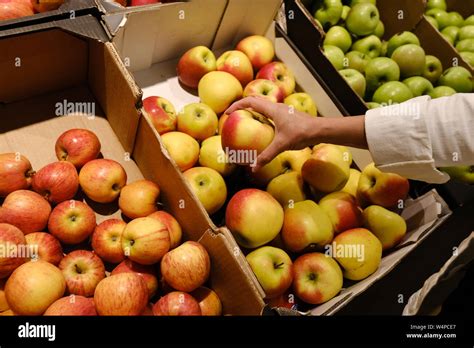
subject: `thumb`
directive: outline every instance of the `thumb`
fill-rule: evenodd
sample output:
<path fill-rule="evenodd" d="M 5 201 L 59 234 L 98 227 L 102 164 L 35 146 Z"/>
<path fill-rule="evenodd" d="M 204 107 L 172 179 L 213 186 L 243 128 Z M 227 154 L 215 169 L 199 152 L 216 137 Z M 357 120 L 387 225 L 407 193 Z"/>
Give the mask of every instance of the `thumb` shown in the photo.
<path fill-rule="evenodd" d="M 255 165 L 252 168 L 252 172 L 254 173 L 258 171 L 264 166 L 273 160 L 276 156 L 282 152 L 282 151 L 281 147 L 279 143 L 275 141 L 273 141 L 257 158 Z"/>

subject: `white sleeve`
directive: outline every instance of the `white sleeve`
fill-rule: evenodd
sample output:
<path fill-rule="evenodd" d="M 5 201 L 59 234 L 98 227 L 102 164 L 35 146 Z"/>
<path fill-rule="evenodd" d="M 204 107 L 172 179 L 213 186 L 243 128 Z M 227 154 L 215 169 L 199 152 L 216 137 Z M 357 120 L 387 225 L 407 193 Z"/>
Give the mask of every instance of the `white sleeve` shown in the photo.
<path fill-rule="evenodd" d="M 376 165 L 380 170 L 399 174 L 408 178 L 433 183 L 443 183 L 449 181 L 449 176 L 437 170 L 436 167 L 464 165 L 474 165 L 474 94 L 457 94 L 450 97 L 445 97 L 431 100 L 428 96 L 422 96 L 401 104 L 370 110 L 366 114 L 365 121 L 366 135 L 369 148 Z"/>

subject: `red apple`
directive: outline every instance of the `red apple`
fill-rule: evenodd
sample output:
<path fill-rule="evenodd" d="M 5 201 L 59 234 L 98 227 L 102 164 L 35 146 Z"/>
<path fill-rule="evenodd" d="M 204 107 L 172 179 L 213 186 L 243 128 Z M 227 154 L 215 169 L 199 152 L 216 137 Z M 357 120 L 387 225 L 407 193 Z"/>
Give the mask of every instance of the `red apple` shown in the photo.
<path fill-rule="evenodd" d="M 243 39 L 237 44 L 236 49 L 245 53 L 249 58 L 256 72 L 257 71 L 266 64 L 270 63 L 273 59 L 275 54 L 273 44 L 268 38 L 258 35 L 253 35 L 247 37 Z"/>
<path fill-rule="evenodd" d="M 141 6 L 145 5 L 154 4 L 160 3 L 160 1 L 156 0 L 131 0 L 129 6 Z"/>
<path fill-rule="evenodd" d="M 32 189 L 47 199 L 50 203 L 57 204 L 73 198 L 77 192 L 79 187 L 79 183 L 77 171 L 73 164 L 64 161 L 62 162 L 55 162 L 47 165 L 38 171 L 33 178 L 32 185 Z"/>
<path fill-rule="evenodd" d="M 92 298 L 87 298 L 83 296 L 75 295 L 71 295 L 69 296 L 63 297 L 57 300 L 48 307 L 43 316 L 96 316 L 97 314 L 94 302 Z"/>
<path fill-rule="evenodd" d="M 4 289 L 5 289 L 6 280 L 4 279 L 0 279 L 0 313 L 5 311 L 9 310 L 9 306 L 7 302 L 5 293 Z"/>
<path fill-rule="evenodd" d="M 177 126 L 177 118 L 175 109 L 171 102 L 166 99 L 162 97 L 155 96 L 151 96 L 143 99 L 143 106 L 151 121 L 153 125 L 160 135 L 171 131 L 175 131 Z"/>
<path fill-rule="evenodd" d="M 108 219 L 97 225 L 92 235 L 92 247 L 95 253 L 104 261 L 112 263 L 118 263 L 124 260 L 125 256 L 122 248 L 121 239 L 122 234 L 127 224 L 123 221 L 118 219 Z"/>
<path fill-rule="evenodd" d="M 33 5 L 36 12 L 45 12 L 55 10 L 59 8 L 64 2 L 64 0 L 30 0 Z"/>
<path fill-rule="evenodd" d="M 158 185 L 149 180 L 139 180 L 123 187 L 120 193 L 118 204 L 123 214 L 132 219 L 147 216 L 158 210 L 158 203 L 160 196 L 160 189 Z"/>
<path fill-rule="evenodd" d="M 232 50 L 223 53 L 217 60 L 217 70 L 227 72 L 235 76 L 244 88 L 253 78 L 253 68 L 251 63 L 249 59 L 243 52 L 236 50 Z"/>
<path fill-rule="evenodd" d="M 135 273 L 120 273 L 108 277 L 102 280 L 97 286 L 94 295 L 94 301 L 99 315 L 113 315 L 118 316 L 135 315 L 140 315 L 144 310 L 148 302 L 148 290 L 145 282 L 142 277 Z"/>
<path fill-rule="evenodd" d="M 95 159 L 99 156 L 101 148 L 101 144 L 97 136 L 93 132 L 86 129 L 70 129 L 62 134 L 57 140 L 55 146 L 55 150 L 58 160 L 71 162 L 75 167 L 79 169 L 88 162 Z"/>
<path fill-rule="evenodd" d="M 162 297 L 153 307 L 153 312 L 155 316 L 200 316 L 202 313 L 198 302 L 190 295 L 184 292 L 175 291 L 168 294 Z"/>
<path fill-rule="evenodd" d="M 56 266 L 57 266 L 63 257 L 63 251 L 60 242 L 52 235 L 48 233 L 42 232 L 33 232 L 35 233 L 30 233 L 25 236 L 26 242 L 31 247 L 37 252 L 36 259 L 48 262 Z"/>
<path fill-rule="evenodd" d="M 72 200 L 70 201 L 63 202 L 54 208 L 48 222 L 48 228 L 49 232 L 65 244 L 77 244 L 83 241 L 92 234 L 96 226 L 96 217 L 94 212 L 86 203 Z"/>
<path fill-rule="evenodd" d="M 51 206 L 45 199 L 35 192 L 24 190 L 19 190 L 9 194 L 4 201 L 3 205 L 0 209 L 0 222 L 9 223 L 19 228 L 24 234 L 44 230 L 48 222 L 51 211 Z"/>
<path fill-rule="evenodd" d="M 32 177 L 34 173 L 31 164 L 27 158 L 19 154 L 11 153 L 0 154 L 0 197 L 5 197 L 12 192 L 23 189 L 27 189 L 31 186 Z"/>
<path fill-rule="evenodd" d="M 150 265 L 146 266 L 147 265 L 141 265 L 128 259 L 126 259 L 119 264 L 111 273 L 113 275 L 123 273 L 135 273 L 141 276 L 145 280 L 148 290 L 149 298 L 152 298 L 155 294 L 158 288 L 158 282 L 157 278 L 155 274 L 154 267 Z"/>
<path fill-rule="evenodd" d="M 118 162 L 107 159 L 98 159 L 87 162 L 82 168 L 79 174 L 79 182 L 82 189 L 87 196 L 92 200 L 99 203 L 110 203 L 117 199 L 123 186 L 126 186 L 127 175 L 123 167 Z"/>
<path fill-rule="evenodd" d="M 28 16 L 34 15 L 33 7 L 27 1 L 21 0 L 0 0 L 0 21 L 3 20 L 13 19 Z"/>
<path fill-rule="evenodd" d="M 293 74 L 284 63 L 280 62 L 273 62 L 267 64 L 261 68 L 257 74 L 256 79 L 264 79 L 272 81 L 279 87 L 284 99 L 285 98 L 294 92 L 296 82 Z"/>
<path fill-rule="evenodd" d="M 168 252 L 163 258 L 161 262 L 161 273 L 165 281 L 173 288 L 180 291 L 190 292 L 203 285 L 208 279 L 210 272 L 210 258 L 205 248 L 199 243 L 191 241 L 187 241 L 180 246 Z"/>
<path fill-rule="evenodd" d="M 328 215 L 334 228 L 334 233 L 337 234 L 353 228 L 362 227 L 363 222 L 361 209 L 357 205 L 355 197 L 348 193 L 340 191 L 327 195 L 320 200 L 319 205 L 324 212 Z"/>
<path fill-rule="evenodd" d="M 202 77 L 209 72 L 216 70 L 216 60 L 215 56 L 211 50 L 204 46 L 197 46 L 186 51 L 180 59 L 177 66 L 177 74 L 181 83 L 186 86 L 192 88 L 197 88 Z"/>
<path fill-rule="evenodd" d="M 201 286 L 192 292 L 191 295 L 198 301 L 202 316 L 218 316 L 222 315 L 222 304 L 217 294 L 212 290 L 206 287 Z"/>
<path fill-rule="evenodd" d="M 21 257 L 20 248 L 26 244 L 25 238 L 21 230 L 14 226 L 9 224 L 4 223 L 0 223 L 0 250 L 2 250 L 0 257 L 0 278 L 4 278 L 9 276 L 14 270 L 26 261 L 26 258 Z"/>
<path fill-rule="evenodd" d="M 180 225 L 176 219 L 170 214 L 164 211 L 157 211 L 157 212 L 150 214 L 148 217 L 159 220 L 163 224 L 167 227 L 169 233 L 170 239 L 170 249 L 173 249 L 180 245 L 182 236 L 182 230 Z"/>
<path fill-rule="evenodd" d="M 272 81 L 267 79 L 256 79 L 247 84 L 243 92 L 243 97 L 256 96 L 260 97 L 265 98 L 275 103 L 282 102 L 285 97 L 285 95 L 281 89 L 279 85 Z"/>

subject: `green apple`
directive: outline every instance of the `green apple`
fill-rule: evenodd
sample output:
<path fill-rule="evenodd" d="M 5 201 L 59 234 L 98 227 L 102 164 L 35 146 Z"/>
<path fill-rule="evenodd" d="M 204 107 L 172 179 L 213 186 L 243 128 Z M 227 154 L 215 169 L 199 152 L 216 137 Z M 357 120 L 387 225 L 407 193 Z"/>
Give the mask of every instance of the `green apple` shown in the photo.
<path fill-rule="evenodd" d="M 413 98 L 413 94 L 409 88 L 403 83 L 398 81 L 391 81 L 384 84 L 377 89 L 372 98 L 374 102 L 384 105 L 389 105 L 394 104 L 401 103 Z"/>
<path fill-rule="evenodd" d="M 465 39 L 457 43 L 456 48 L 459 52 L 466 52 L 466 51 L 470 52 L 474 52 L 474 38 L 469 38 L 471 39 Z"/>
<path fill-rule="evenodd" d="M 291 286 L 293 278 L 292 265 L 292 261 L 286 252 L 281 249 L 269 246 L 263 246 L 253 251 L 246 256 L 248 262 L 258 281 L 265 292 L 267 299 L 277 297 L 281 295 Z"/>
<path fill-rule="evenodd" d="M 318 20 L 324 28 L 328 28 L 329 26 L 334 25 L 340 20 L 342 14 L 343 6 L 341 0 L 315 0 L 313 10 L 314 18 Z"/>
<path fill-rule="evenodd" d="M 356 5 L 360 3 L 370 3 L 374 5 L 376 5 L 376 0 L 351 0 L 350 3 L 350 5 L 351 7 Z"/>
<path fill-rule="evenodd" d="M 352 44 L 352 40 L 351 36 L 348 31 L 344 28 L 340 26 L 332 26 L 327 32 L 323 44 L 324 46 L 329 45 L 335 46 L 340 48 L 344 53 L 348 51 Z"/>
<path fill-rule="evenodd" d="M 363 210 L 363 214 L 364 226 L 369 230 L 379 239 L 382 244 L 382 249 L 385 250 L 392 248 L 401 242 L 407 231 L 407 226 L 405 220 L 399 215 L 383 207 L 375 205 L 372 205 Z"/>
<path fill-rule="evenodd" d="M 449 26 L 455 26 L 459 27 L 463 26 L 464 22 L 464 19 L 460 13 L 453 11 L 448 13 L 448 22 Z"/>
<path fill-rule="evenodd" d="M 371 58 L 365 54 L 361 52 L 357 51 L 351 51 L 346 54 L 345 58 L 345 62 L 344 66 L 350 69 L 354 69 L 364 74 L 367 64 L 370 62 Z"/>
<path fill-rule="evenodd" d="M 344 69 L 339 71 L 340 73 L 355 92 L 362 98 L 364 98 L 365 93 L 366 89 L 366 81 L 363 75 L 358 71 L 354 69 Z"/>
<path fill-rule="evenodd" d="M 375 109 L 381 107 L 382 105 L 378 103 L 372 102 L 367 102 L 366 105 L 368 109 Z"/>
<path fill-rule="evenodd" d="M 357 40 L 353 45 L 351 49 L 355 51 L 358 51 L 363 53 L 367 55 L 371 58 L 375 58 L 380 56 L 381 51 L 382 47 L 382 43 L 380 39 L 376 36 L 375 35 L 371 35 L 364 38 Z"/>
<path fill-rule="evenodd" d="M 407 85 L 413 94 L 414 98 L 422 95 L 427 95 L 432 92 L 433 88 L 433 86 L 431 82 L 425 78 L 420 76 L 414 76 L 408 78 L 403 81 L 404 84 Z"/>
<path fill-rule="evenodd" d="M 460 28 L 456 26 L 448 26 L 441 31 L 441 35 L 442 34 L 451 38 L 451 41 L 449 42 L 456 43 L 457 41 L 459 36 L 460 30 Z"/>
<path fill-rule="evenodd" d="M 444 167 L 440 168 L 440 170 L 446 173 L 454 180 L 469 184 L 474 184 L 474 166 L 472 165 L 470 166 L 464 166 Z"/>
<path fill-rule="evenodd" d="M 374 92 L 378 88 L 384 83 L 390 81 L 398 81 L 400 78 L 400 71 L 399 67 L 396 62 L 389 58 L 383 57 L 379 57 L 370 61 L 367 65 L 365 73 L 366 78 L 367 88 L 369 92 Z"/>
<path fill-rule="evenodd" d="M 351 9 L 352 8 L 346 5 L 345 6 L 344 4 L 342 13 L 341 18 L 341 20 L 344 21 L 346 20 L 349 12 L 350 12 Z"/>
<path fill-rule="evenodd" d="M 472 15 L 471 15 L 464 20 L 463 26 L 474 25 L 474 14 Z"/>
<path fill-rule="evenodd" d="M 379 12 L 377 8 L 374 4 L 370 3 L 358 3 L 352 7 L 347 17 L 346 22 L 346 26 L 349 31 L 353 34 L 359 36 L 364 36 L 368 35 L 373 34 L 378 24 L 380 19 Z"/>
<path fill-rule="evenodd" d="M 455 43 L 452 37 L 447 35 L 443 33 L 441 33 L 442 37 L 448 41 L 452 46 L 455 46 Z"/>
<path fill-rule="evenodd" d="M 387 57 L 388 45 L 388 41 L 382 41 L 382 45 L 381 52 L 380 56 L 385 57 Z"/>
<path fill-rule="evenodd" d="M 440 9 L 446 11 L 447 9 L 447 7 L 446 0 L 428 0 L 426 6 L 427 10 L 432 9 Z"/>
<path fill-rule="evenodd" d="M 399 47 L 407 44 L 411 44 L 420 45 L 420 41 L 416 35 L 410 32 L 406 31 L 405 31 L 392 36 L 389 40 L 387 46 L 387 52 L 386 56 L 391 58 L 392 53 Z"/>
<path fill-rule="evenodd" d="M 344 53 L 339 47 L 330 45 L 326 45 L 328 46 L 323 46 L 323 51 L 325 55 L 336 69 L 340 70 L 344 68 L 344 61 L 345 57 Z"/>
<path fill-rule="evenodd" d="M 432 24 L 436 29 L 439 29 L 439 25 L 435 18 L 434 18 L 430 16 L 425 16 L 426 20 Z"/>
<path fill-rule="evenodd" d="M 437 86 L 439 87 L 435 87 L 431 93 L 429 93 L 429 96 L 434 99 L 444 97 L 453 95 L 457 93 L 453 88 L 446 86 Z"/>
<path fill-rule="evenodd" d="M 474 37 L 474 25 L 468 25 L 461 28 L 460 27 L 459 34 L 459 41 L 461 41 L 467 39 L 473 39 Z"/>
<path fill-rule="evenodd" d="M 436 83 L 441 75 L 443 71 L 443 67 L 441 62 L 437 57 L 430 55 L 426 55 L 425 63 L 425 67 L 422 76 L 429 80 L 432 84 Z"/>
<path fill-rule="evenodd" d="M 463 59 L 465 61 L 473 67 L 474 67 L 474 52 L 464 51 L 465 52 L 460 52 L 460 55 Z"/>
<path fill-rule="evenodd" d="M 284 99 L 284 103 L 290 106 L 299 111 L 304 112 L 312 116 L 317 116 L 317 107 L 314 101 L 309 94 L 300 92 L 301 93 L 295 93 L 291 94 Z"/>
<path fill-rule="evenodd" d="M 466 68 L 457 66 L 459 67 L 452 67 L 444 71 L 439 80 L 439 85 L 444 86 L 448 86 L 460 93 L 468 93 L 472 92 L 473 88 L 473 79 L 472 75 Z"/>
<path fill-rule="evenodd" d="M 422 75 L 425 67 L 425 61 L 426 59 L 425 52 L 422 47 L 414 44 L 409 44 L 398 47 L 392 54 L 391 59 L 395 61 L 399 65 L 401 76 L 404 78 Z"/>
<path fill-rule="evenodd" d="M 450 25 L 449 16 L 449 14 L 444 10 L 443 10 L 435 8 L 428 10 L 425 14 L 432 17 L 437 20 L 439 30 L 441 30 Z"/>
<path fill-rule="evenodd" d="M 376 36 L 380 38 L 382 38 L 385 32 L 385 27 L 382 21 L 379 21 L 375 29 L 374 34 Z"/>

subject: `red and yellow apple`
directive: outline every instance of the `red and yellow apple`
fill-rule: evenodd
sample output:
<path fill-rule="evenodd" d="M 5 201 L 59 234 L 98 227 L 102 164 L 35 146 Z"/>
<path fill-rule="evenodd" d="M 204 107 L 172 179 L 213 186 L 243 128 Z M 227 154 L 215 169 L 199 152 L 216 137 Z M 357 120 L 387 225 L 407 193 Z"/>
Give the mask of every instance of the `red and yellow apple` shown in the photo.
<path fill-rule="evenodd" d="M 285 97 L 285 95 L 277 84 L 273 81 L 261 78 L 254 80 L 247 84 L 243 92 L 243 97 L 257 96 L 260 97 L 265 98 L 270 101 L 277 103 L 282 102 Z"/>
<path fill-rule="evenodd" d="M 177 66 L 177 74 L 180 82 L 184 85 L 191 88 L 197 88 L 202 77 L 208 73 L 216 70 L 216 60 L 215 56 L 210 49 L 204 46 L 197 46 L 190 49 L 186 52 L 183 55 L 180 59 Z"/>
<path fill-rule="evenodd" d="M 92 131 L 85 129 L 70 129 L 62 134 L 56 141 L 55 148 L 57 159 L 61 161 L 67 161 L 73 164 L 76 168 L 80 168 L 90 161 L 98 158 L 101 148 L 101 144 L 97 136 Z"/>
<path fill-rule="evenodd" d="M 65 161 L 60 161 L 58 162 L 51 163 L 40 169 L 34 176 L 32 182 L 32 186 L 33 190 L 40 194 L 52 204 L 57 204 L 72 199 L 77 193 L 79 186 L 79 180 L 76 168 L 72 163 Z"/>
<path fill-rule="evenodd" d="M 4 223 L 0 223 L 0 246 L 2 251 L 2 255 L 0 257 L 0 279 L 8 277 L 13 271 L 26 261 L 26 260 L 20 253 L 22 245 L 23 247 L 26 243 L 25 238 L 21 230 L 14 226 L 9 224 Z"/>
<path fill-rule="evenodd" d="M 121 240 L 123 232 L 127 224 L 123 221 L 118 219 L 107 219 L 96 226 L 93 233 L 92 232 L 91 243 L 92 247 L 95 253 L 103 260 L 110 263 L 118 263 L 124 260 L 125 256 L 122 247 Z"/>
<path fill-rule="evenodd" d="M 237 44 L 236 49 L 246 54 L 250 60 L 255 71 L 258 71 L 260 68 L 269 63 L 273 60 L 275 53 L 274 47 L 272 42 L 267 38 L 263 36 L 257 35 L 253 35 L 247 37 L 243 39 Z"/>
<path fill-rule="evenodd" d="M 206 287 L 202 286 L 192 292 L 191 295 L 198 303 L 201 310 L 201 315 L 206 316 L 218 316 L 222 315 L 222 304 L 217 294 L 212 290 Z"/>
<path fill-rule="evenodd" d="M 141 276 L 144 280 L 147 286 L 149 298 L 153 297 L 157 291 L 158 287 L 158 280 L 154 271 L 154 267 L 150 265 L 142 265 L 135 262 L 127 258 L 114 268 L 111 274 L 112 275 L 123 273 L 135 273 Z"/>
<path fill-rule="evenodd" d="M 176 219 L 170 214 L 165 211 L 158 211 L 148 216 L 149 217 L 155 219 L 159 221 L 167 227 L 169 233 L 170 239 L 170 249 L 173 249 L 180 245 L 182 237 L 182 230 L 180 225 Z"/>
<path fill-rule="evenodd" d="M 151 96 L 143 99 L 143 105 L 144 109 L 157 132 L 161 135 L 167 132 L 174 131 L 176 130 L 177 122 L 177 118 L 175 109 L 171 102 L 165 98 L 156 96 Z"/>
<path fill-rule="evenodd" d="M 132 219 L 147 216 L 158 210 L 158 203 L 160 196 L 160 189 L 158 185 L 149 180 L 138 180 L 123 187 L 120 193 L 118 204 L 123 214 Z"/>
<path fill-rule="evenodd" d="M 51 234 L 43 232 L 33 232 L 35 233 L 30 233 L 25 236 L 26 243 L 32 248 L 31 250 L 35 251 L 38 254 L 33 255 L 34 259 L 48 262 L 56 266 L 59 264 L 63 257 L 63 252 L 62 247 L 58 239 Z"/>
<path fill-rule="evenodd" d="M 30 161 L 24 156 L 18 153 L 2 153 L 0 156 L 0 197 L 5 197 L 9 194 L 15 191 L 29 188 L 34 174 Z"/>
<path fill-rule="evenodd" d="M 94 302 L 92 298 L 87 298 L 83 296 L 75 295 L 71 295 L 69 296 L 63 297 L 57 300 L 49 306 L 43 315 L 46 316 L 96 316 L 97 314 Z"/>
<path fill-rule="evenodd" d="M 255 79 L 264 79 L 269 80 L 275 83 L 279 88 L 282 95 L 282 99 L 284 99 L 294 92 L 296 84 L 294 75 L 291 71 L 284 63 L 280 62 L 272 62 L 263 66 L 258 72 Z"/>
<path fill-rule="evenodd" d="M 160 300 L 154 304 L 153 309 L 153 314 L 156 316 L 198 316 L 202 315 L 202 313 L 198 302 L 190 295 L 184 292 L 174 291 L 160 298 Z"/>
<path fill-rule="evenodd" d="M 326 213 L 332 222 L 335 234 L 338 234 L 347 230 L 363 226 L 362 225 L 362 214 L 360 209 L 357 204 L 355 197 L 348 193 L 339 191 L 340 192 L 334 192 L 325 196 L 319 201 L 319 205 Z"/>
<path fill-rule="evenodd" d="M 231 74 L 237 78 L 244 88 L 253 78 L 254 74 L 252 65 L 249 59 L 243 52 L 236 50 L 231 50 L 223 53 L 217 60 L 217 70 L 227 72 Z"/>

